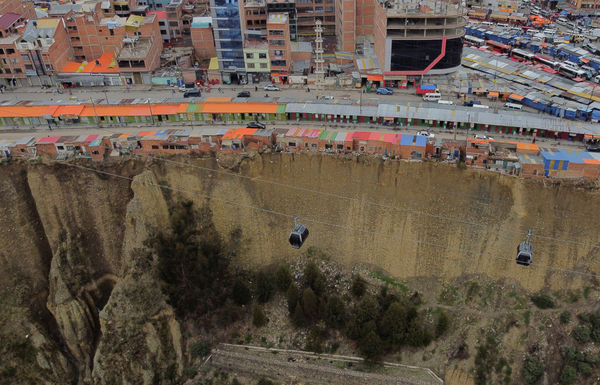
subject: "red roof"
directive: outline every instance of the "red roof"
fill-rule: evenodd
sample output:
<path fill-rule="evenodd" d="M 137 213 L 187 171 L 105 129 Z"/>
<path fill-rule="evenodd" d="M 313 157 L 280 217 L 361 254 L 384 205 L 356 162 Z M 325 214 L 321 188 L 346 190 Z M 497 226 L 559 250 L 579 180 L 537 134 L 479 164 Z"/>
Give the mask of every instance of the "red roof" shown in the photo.
<path fill-rule="evenodd" d="M 61 72 L 64 73 L 118 73 L 119 69 L 117 64 L 115 59 L 114 61 L 114 53 L 104 53 L 96 60 L 92 60 L 86 64 L 77 62 L 68 62 L 64 67 Z"/>
<path fill-rule="evenodd" d="M 8 13 L 0 17 L 0 29 L 5 30 L 9 28 L 20 18 L 21 18 L 21 15 L 14 13 Z"/>
<path fill-rule="evenodd" d="M 49 137 L 44 137 L 39 139 L 37 142 L 37 144 L 53 144 L 57 142 L 60 137 L 58 136 L 51 136 L 53 137 L 47 136 Z"/>
<path fill-rule="evenodd" d="M 167 18 L 167 16 L 166 11 L 152 11 L 145 13 L 148 15 L 156 14 L 159 20 L 166 20 Z"/>

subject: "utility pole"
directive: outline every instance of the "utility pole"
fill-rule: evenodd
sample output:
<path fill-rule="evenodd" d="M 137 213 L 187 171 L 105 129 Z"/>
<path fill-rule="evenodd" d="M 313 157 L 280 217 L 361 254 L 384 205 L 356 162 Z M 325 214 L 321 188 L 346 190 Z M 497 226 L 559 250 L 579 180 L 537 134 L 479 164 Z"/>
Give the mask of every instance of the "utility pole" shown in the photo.
<path fill-rule="evenodd" d="M 108 95 L 107 97 L 107 92 L 106 90 L 102 91 L 104 92 L 106 104 L 109 104 Z"/>

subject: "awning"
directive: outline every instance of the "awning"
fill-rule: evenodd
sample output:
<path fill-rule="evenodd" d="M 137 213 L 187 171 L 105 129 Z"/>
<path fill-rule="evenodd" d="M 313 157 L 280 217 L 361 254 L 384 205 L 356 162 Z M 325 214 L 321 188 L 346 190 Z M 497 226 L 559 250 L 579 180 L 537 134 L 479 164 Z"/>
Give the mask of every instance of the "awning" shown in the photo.
<path fill-rule="evenodd" d="M 523 100 L 524 97 L 513 93 L 513 94 L 510 95 L 509 98 L 520 101 Z"/>
<path fill-rule="evenodd" d="M 368 81 L 383 81 L 383 75 L 368 75 L 367 78 Z"/>
<path fill-rule="evenodd" d="M 499 97 L 499 93 L 494 91 L 490 91 L 489 93 L 488 91 L 488 95 L 491 97 L 499 98 L 497 97 Z"/>

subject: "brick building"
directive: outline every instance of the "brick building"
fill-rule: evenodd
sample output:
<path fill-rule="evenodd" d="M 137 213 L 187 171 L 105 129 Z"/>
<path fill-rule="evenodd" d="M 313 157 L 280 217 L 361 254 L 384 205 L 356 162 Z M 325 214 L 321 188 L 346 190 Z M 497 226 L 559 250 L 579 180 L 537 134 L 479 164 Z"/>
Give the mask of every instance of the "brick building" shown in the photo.
<path fill-rule="evenodd" d="M 201 59 L 207 59 L 217 56 L 212 26 L 212 17 L 194 17 L 191 26 L 191 37 L 194 50 L 196 56 Z"/>
<path fill-rule="evenodd" d="M 291 68 L 291 52 L 289 26 L 289 19 L 287 13 L 270 13 L 267 22 L 267 32 L 268 46 L 271 70 L 271 77 L 274 82 L 286 82 Z"/>

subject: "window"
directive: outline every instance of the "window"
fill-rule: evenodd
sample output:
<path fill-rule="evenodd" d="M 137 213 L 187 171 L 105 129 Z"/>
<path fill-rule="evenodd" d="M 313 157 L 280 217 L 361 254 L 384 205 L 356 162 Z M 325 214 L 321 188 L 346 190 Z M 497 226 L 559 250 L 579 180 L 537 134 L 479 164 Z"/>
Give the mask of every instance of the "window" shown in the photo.
<path fill-rule="evenodd" d="M 173 27 L 177 27 L 178 25 L 178 21 L 170 21 L 169 24 L 169 26 Z"/>
<path fill-rule="evenodd" d="M 159 147 L 158 145 L 152 145 L 152 147 L 151 145 L 152 149 L 156 150 L 160 148 Z"/>
<path fill-rule="evenodd" d="M 260 68 L 265 69 L 267 68 L 267 63 L 260 63 Z"/>
<path fill-rule="evenodd" d="M 341 144 L 339 144 L 335 147 L 339 150 L 343 150 L 343 145 Z"/>
<path fill-rule="evenodd" d="M 24 61 L 29 61 L 29 56 L 27 55 L 21 55 L 21 59 Z"/>
<path fill-rule="evenodd" d="M 323 11 L 323 7 L 315 7 L 315 13 L 322 13 Z"/>
<path fill-rule="evenodd" d="M 158 22 L 159 26 L 165 26 L 165 22 L 164 21 L 160 21 Z"/>
<path fill-rule="evenodd" d="M 246 53 L 246 58 L 248 59 L 252 59 L 254 58 L 254 54 L 252 53 Z"/>
<path fill-rule="evenodd" d="M 19 74 L 17 73 L 22 73 L 22 69 L 20 68 L 16 68 L 15 71 L 15 73 Z"/>
<path fill-rule="evenodd" d="M 11 73 L 11 69 L 9 68 L 5 68 L 6 73 L 9 74 Z"/>
<path fill-rule="evenodd" d="M 330 13 L 335 12 L 335 7 L 325 7 L 325 12 L 326 12 Z"/>
<path fill-rule="evenodd" d="M 59 146 L 61 145 L 57 146 L 57 149 L 60 150 L 64 150 L 64 146 Z"/>
<path fill-rule="evenodd" d="M 109 29 L 110 35 L 113 36 L 114 36 L 114 30 L 113 29 Z"/>
<path fill-rule="evenodd" d="M 249 68 L 253 68 L 251 69 L 255 68 L 255 63 L 248 63 L 247 66 Z"/>
<path fill-rule="evenodd" d="M 269 30 L 269 35 L 274 36 L 282 36 L 284 35 L 284 31 L 282 30 Z"/>
<path fill-rule="evenodd" d="M 46 66 L 45 66 L 47 71 L 53 71 L 54 69 L 52 65 L 48 64 L 46 64 Z"/>
<path fill-rule="evenodd" d="M 267 58 L 267 54 L 265 53 L 259 53 L 259 59 L 265 59 Z"/>
<path fill-rule="evenodd" d="M 272 66 L 286 66 L 286 60 L 272 60 L 271 63 Z"/>

